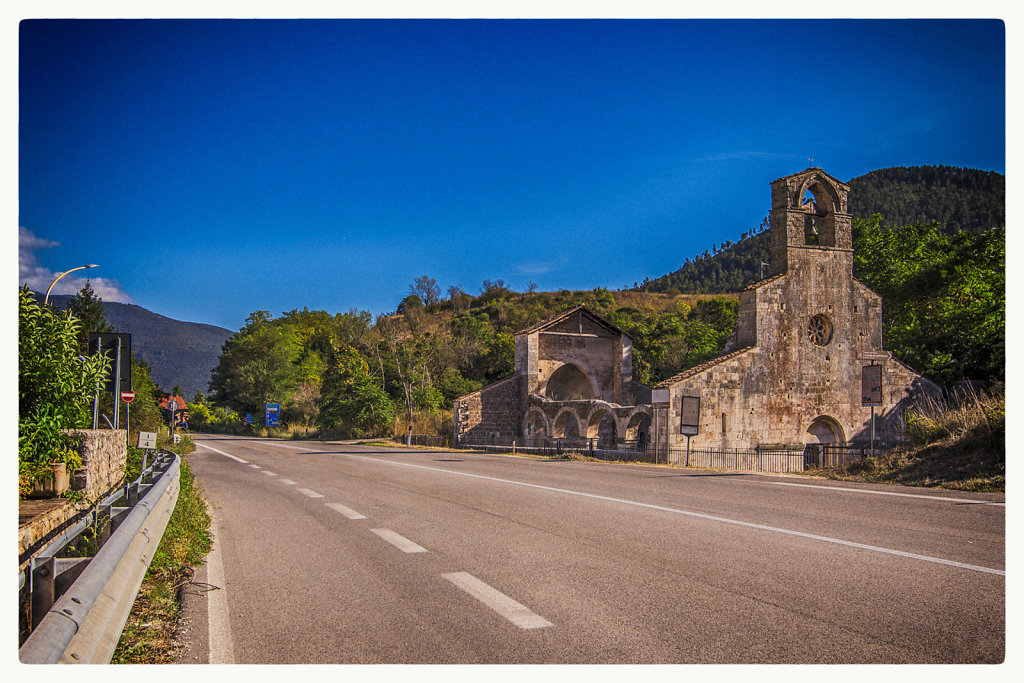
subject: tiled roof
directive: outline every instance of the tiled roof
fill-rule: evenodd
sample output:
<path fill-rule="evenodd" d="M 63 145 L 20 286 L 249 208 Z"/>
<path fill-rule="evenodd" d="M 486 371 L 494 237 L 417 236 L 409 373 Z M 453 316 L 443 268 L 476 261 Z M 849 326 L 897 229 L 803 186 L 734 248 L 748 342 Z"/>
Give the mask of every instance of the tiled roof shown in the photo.
<path fill-rule="evenodd" d="M 517 334 L 528 334 L 542 330 L 555 324 L 566 318 L 577 311 L 581 311 L 596 322 L 616 333 L 631 339 L 629 335 L 611 323 L 589 309 L 584 305 L 580 304 L 556 314 L 516 333 Z"/>
<path fill-rule="evenodd" d="M 758 288 L 764 285 L 769 283 L 780 279 L 786 276 L 786 273 L 781 273 L 776 275 L 769 277 L 753 283 L 745 287 L 744 286 L 744 291 L 751 290 Z"/>
<path fill-rule="evenodd" d="M 705 362 L 682 372 L 659 383 L 652 388 L 657 389 L 665 389 L 676 383 L 706 370 L 725 361 L 730 360 L 754 348 L 753 346 L 749 346 Z"/>
<path fill-rule="evenodd" d="M 176 404 L 175 409 L 176 411 L 187 410 L 187 405 L 184 399 L 179 396 L 172 396 L 168 398 L 160 398 L 160 407 L 163 409 L 169 409 L 169 403 L 173 401 Z"/>

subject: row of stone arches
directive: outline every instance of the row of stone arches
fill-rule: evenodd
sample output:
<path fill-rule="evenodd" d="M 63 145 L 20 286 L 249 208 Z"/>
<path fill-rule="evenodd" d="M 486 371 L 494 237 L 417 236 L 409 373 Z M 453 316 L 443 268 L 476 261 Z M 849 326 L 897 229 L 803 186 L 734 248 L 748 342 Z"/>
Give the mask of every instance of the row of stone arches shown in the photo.
<path fill-rule="evenodd" d="M 649 406 L 618 408 L 602 402 L 595 405 L 591 403 L 584 406 L 588 410 L 584 415 L 577 406 L 567 405 L 558 407 L 552 416 L 535 405 L 529 409 L 524 419 L 522 430 L 524 436 L 532 440 L 556 439 L 569 443 L 586 441 L 598 448 L 613 449 L 629 444 L 643 445 L 649 441 L 651 418 Z"/>

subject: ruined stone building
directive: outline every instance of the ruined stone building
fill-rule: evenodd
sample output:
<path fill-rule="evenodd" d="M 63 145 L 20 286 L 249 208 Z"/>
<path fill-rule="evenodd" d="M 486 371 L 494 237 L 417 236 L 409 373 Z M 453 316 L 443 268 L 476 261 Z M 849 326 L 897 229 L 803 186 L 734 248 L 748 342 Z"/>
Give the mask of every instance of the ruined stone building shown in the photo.
<path fill-rule="evenodd" d="M 897 438 L 903 412 L 916 393 L 937 391 L 937 387 L 882 350 L 882 300 L 853 276 L 852 219 L 846 208 L 849 187 L 815 167 L 771 182 L 770 244 L 771 268 L 767 278 L 741 291 L 738 321 L 724 355 L 658 383 L 651 392 L 632 381 L 631 339 L 613 325 L 581 306 L 565 312 L 516 334 L 516 374 L 455 401 L 455 440 L 462 444 L 502 443 L 547 437 L 571 440 L 596 438 L 606 448 L 632 446 L 639 439 L 662 449 L 686 448 L 689 433 L 692 448 L 751 449 L 766 445 L 837 444 L 871 440 L 872 408 L 865 404 L 865 391 L 875 404 L 875 433 L 880 440 Z M 865 375 L 864 366 L 876 366 L 875 376 Z"/>
<path fill-rule="evenodd" d="M 557 438 L 573 445 L 591 441 L 600 448 L 615 449 L 634 442 L 648 432 L 651 416 L 650 389 L 632 380 L 632 339 L 620 329 L 583 306 L 576 306 L 515 334 L 515 374 L 456 400 L 454 407 L 455 437 L 458 444 L 535 445 L 549 438 Z"/>

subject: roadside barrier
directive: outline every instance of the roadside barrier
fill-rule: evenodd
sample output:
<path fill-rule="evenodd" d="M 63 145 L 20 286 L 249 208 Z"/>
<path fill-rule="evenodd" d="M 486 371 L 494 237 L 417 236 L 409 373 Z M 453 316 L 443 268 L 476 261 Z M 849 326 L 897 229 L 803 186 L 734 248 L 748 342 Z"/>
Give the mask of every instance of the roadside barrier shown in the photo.
<path fill-rule="evenodd" d="M 30 586 L 34 629 L 19 650 L 20 662 L 28 664 L 82 663 L 104 664 L 110 661 L 139 588 L 176 504 L 179 488 L 180 457 L 170 452 L 159 452 L 153 464 L 135 481 L 116 491 L 97 506 L 95 511 L 54 540 L 35 557 L 22 581 Z M 60 553 L 90 528 L 100 541 L 109 535 L 92 558 L 61 558 Z M 128 504 L 124 507 L 112 507 L 118 501 Z"/>

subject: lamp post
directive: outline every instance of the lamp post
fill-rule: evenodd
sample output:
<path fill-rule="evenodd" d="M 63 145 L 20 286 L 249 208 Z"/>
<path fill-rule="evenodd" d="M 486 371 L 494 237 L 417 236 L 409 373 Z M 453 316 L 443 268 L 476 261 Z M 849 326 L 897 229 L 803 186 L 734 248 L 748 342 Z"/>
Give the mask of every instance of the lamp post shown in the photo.
<path fill-rule="evenodd" d="M 59 274 L 51 283 L 47 289 L 44 299 L 44 305 L 47 305 L 50 293 L 54 286 L 61 278 L 70 273 L 78 270 L 96 267 L 98 267 L 98 264 L 88 264 L 74 268 Z"/>

